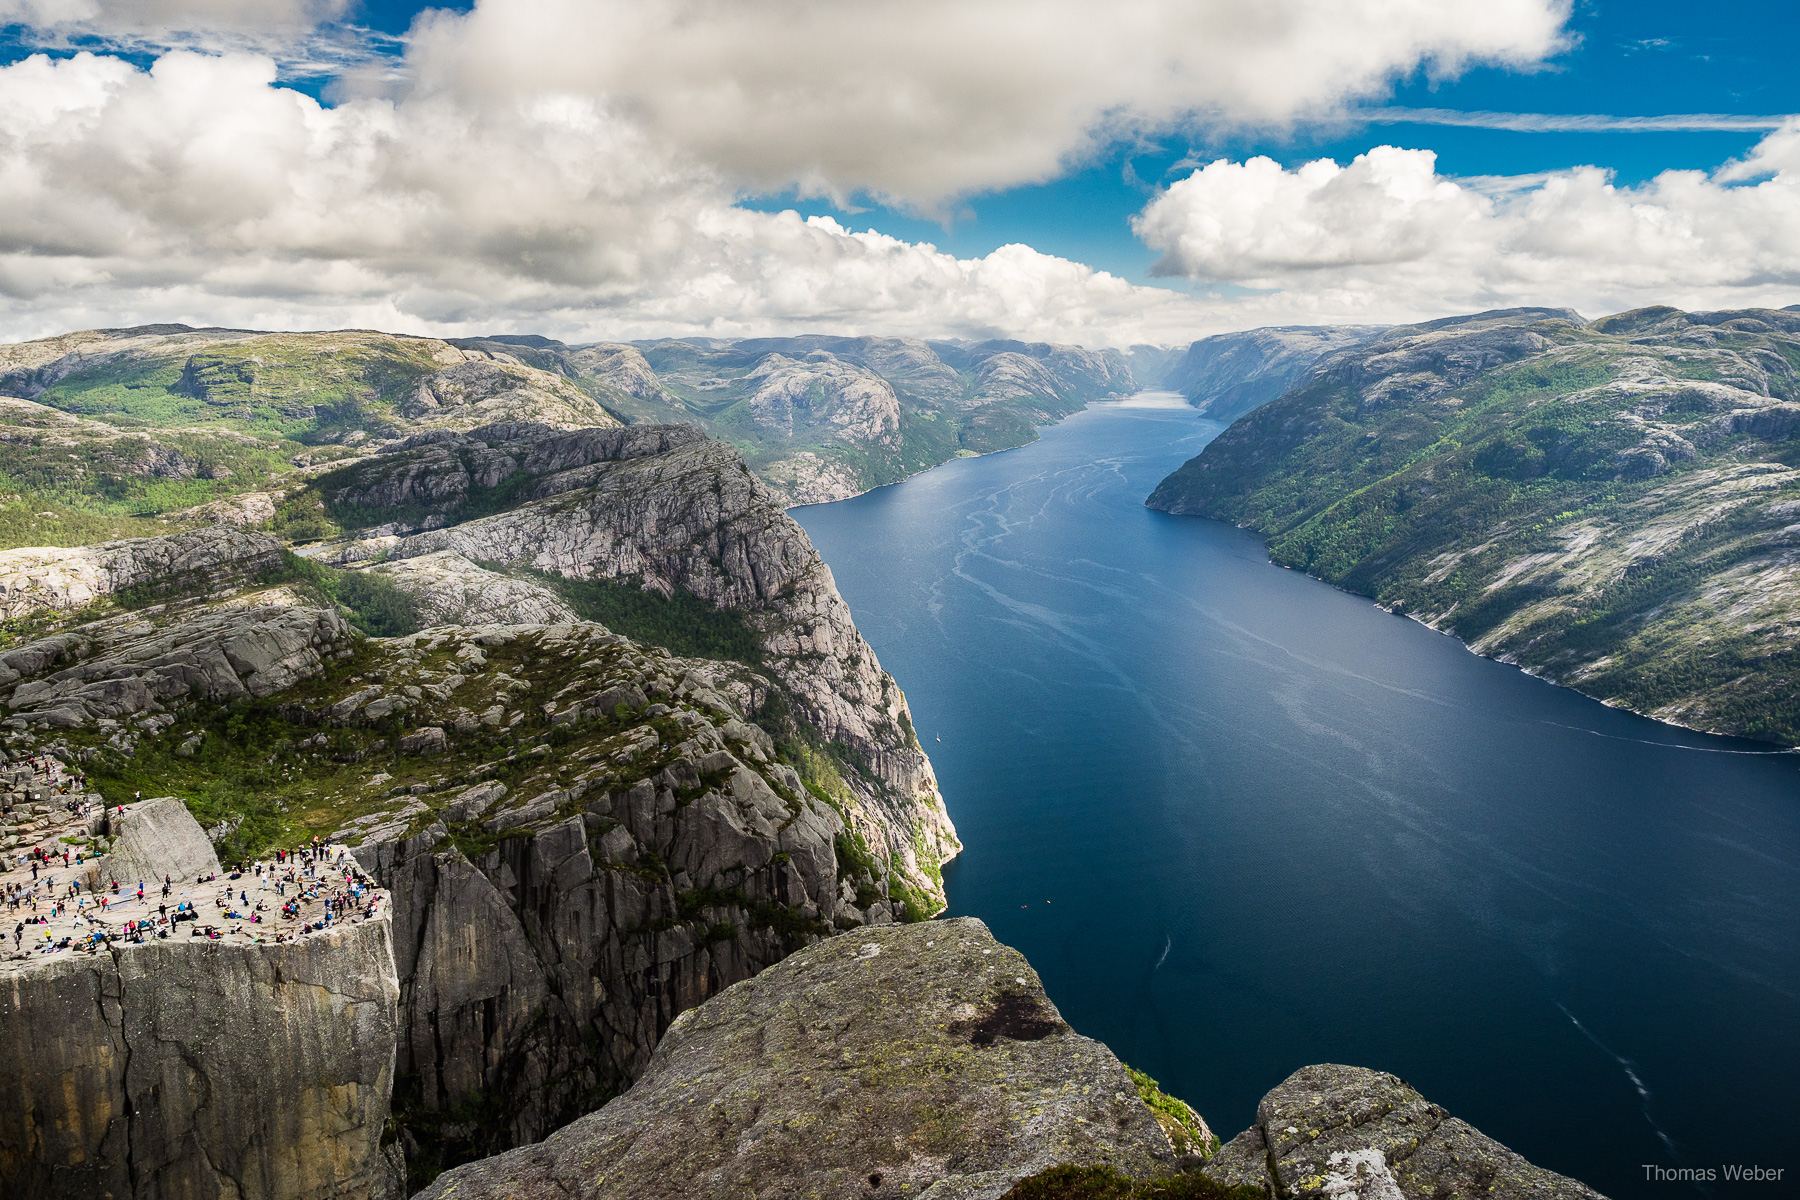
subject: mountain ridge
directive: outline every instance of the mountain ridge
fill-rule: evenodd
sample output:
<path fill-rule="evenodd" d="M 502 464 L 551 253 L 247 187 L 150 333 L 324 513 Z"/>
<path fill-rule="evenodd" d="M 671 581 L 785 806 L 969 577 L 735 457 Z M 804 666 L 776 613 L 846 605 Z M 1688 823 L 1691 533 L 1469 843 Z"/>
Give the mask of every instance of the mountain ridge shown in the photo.
<path fill-rule="evenodd" d="M 1800 656 L 1792 586 L 1793 512 L 1800 511 L 1800 317 L 1771 309 L 1689 314 L 1655 307 L 1586 321 L 1566 310 L 1503 310 L 1392 329 L 1318 360 L 1287 394 L 1248 413 L 1159 485 L 1145 503 L 1163 511 L 1225 519 L 1265 535 L 1273 561 L 1299 568 L 1462 639 L 1469 647 L 1600 699 L 1674 724 L 1790 745 L 1800 742 L 1800 710 L 1791 698 Z"/>

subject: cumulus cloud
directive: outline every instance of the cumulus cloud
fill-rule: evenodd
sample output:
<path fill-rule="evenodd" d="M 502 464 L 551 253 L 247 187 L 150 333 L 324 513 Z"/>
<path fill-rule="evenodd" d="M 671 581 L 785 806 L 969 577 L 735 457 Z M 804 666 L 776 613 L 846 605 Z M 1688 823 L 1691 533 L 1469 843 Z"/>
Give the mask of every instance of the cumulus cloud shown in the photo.
<path fill-rule="evenodd" d="M 753 188 L 799 186 L 837 195 L 861 191 L 928 208 L 956 195 L 1050 178 L 1099 140 L 1195 118 L 1213 124 L 1277 124 L 1334 110 L 1350 99 L 1376 93 L 1420 66 L 1447 76 L 1476 61 L 1528 66 L 1561 48 L 1568 0 L 1117 0 L 1101 6 L 1087 0 L 675 0 L 483 0 L 470 15 L 433 15 L 416 28 L 412 53 L 424 79 L 468 94 L 504 97 L 541 90 L 603 97 L 639 118 L 659 141 L 684 149 Z"/>
<path fill-rule="evenodd" d="M 1517 304 L 1566 305 L 1593 315 L 1661 302 L 1692 308 L 1783 305 L 1800 301 L 1800 123 L 1792 121 L 1763 140 L 1751 156 L 1713 172 L 1669 171 L 1633 188 L 1618 186 L 1609 172 L 1591 166 L 1532 177 L 1455 180 L 1438 174 L 1432 151 L 1380 146 L 1344 165 L 1323 159 L 1287 169 L 1265 157 L 1211 163 L 1169 187 L 1133 220 L 1138 236 L 1162 254 L 1157 273 L 1311 297 L 1322 309 L 1406 318 Z"/>
<path fill-rule="evenodd" d="M 285 78 L 326 78 L 354 69 L 368 70 L 373 79 L 385 74 L 371 69 L 376 62 L 389 59 L 399 40 L 354 25 L 347 20 L 358 7 L 357 0 L 0 0 L 0 27 L 10 26 L 34 47 L 68 50 L 77 46 L 146 56 L 174 49 L 195 49 L 213 53 L 246 52 L 266 54 L 280 63 Z"/>
<path fill-rule="evenodd" d="M 733 203 L 744 191 L 794 186 L 839 195 L 869 193 L 926 210 L 967 193 L 1050 176 L 1097 139 L 1178 121 L 1281 122 L 1339 105 L 1417 67 L 1451 73 L 1473 59 L 1528 64 L 1557 47 L 1565 0 L 1124 0 L 1104 8 L 1071 0 L 761 0 L 484 0 L 470 14 L 426 14 L 409 39 L 401 84 L 347 80 L 334 105 L 281 85 L 277 57 L 240 50 L 166 52 L 147 70 L 108 52 L 29 58 L 0 69 L 0 320 L 15 337 L 99 322 L 186 320 L 269 325 L 369 325 L 450 332 L 513 327 L 595 338 L 684 331 L 747 333 L 804 327 L 922 333 L 1012 334 L 1102 342 L 1183 337 L 1264 316 L 1265 301 L 1222 303 L 1142 286 L 1016 245 L 974 261 L 823 220 L 750 211 Z M 0 18 L 116 41 L 172 37 L 191 26 L 207 38 L 300 36 L 351 11 L 343 0 L 0 0 Z"/>
<path fill-rule="evenodd" d="M 851 233 L 830 220 L 741 210 L 720 172 L 662 147 L 595 99 L 552 95 L 475 109 L 446 94 L 360 100 L 331 108 L 273 83 L 275 66 L 266 58 L 170 53 L 145 71 L 110 56 L 32 57 L 0 73 L 0 284 L 16 332 L 50 332 L 107 312 L 109 321 L 187 319 L 291 325 L 351 323 L 452 330 L 513 326 L 597 337 L 700 329 L 739 334 L 800 322 L 849 329 L 1102 336 L 1110 322 L 1181 321 L 1182 299 L 1018 246 L 972 261 L 874 233 Z"/>

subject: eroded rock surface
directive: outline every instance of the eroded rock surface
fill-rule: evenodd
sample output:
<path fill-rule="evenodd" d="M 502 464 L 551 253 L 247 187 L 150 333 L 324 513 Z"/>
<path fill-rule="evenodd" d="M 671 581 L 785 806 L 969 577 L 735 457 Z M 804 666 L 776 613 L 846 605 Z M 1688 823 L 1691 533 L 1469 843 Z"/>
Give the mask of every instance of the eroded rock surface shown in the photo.
<path fill-rule="evenodd" d="M 536 1144 L 448 1172 L 423 1194 L 432 1200 L 628 1197 L 640 1200 L 819 1195 L 979 1200 L 1001 1195 L 1020 1179 L 1059 1162 L 1108 1163 L 1137 1177 L 1171 1173 L 1176 1155 L 1121 1063 L 1105 1048 L 1066 1027 L 1024 956 L 996 942 L 978 919 L 963 919 L 857 931 L 815 945 L 686 1013 L 672 1026 L 639 1082 L 627 1094 Z"/>
<path fill-rule="evenodd" d="M 429 625 L 553 624 L 577 621 L 575 612 L 549 587 L 532 581 L 512 578 L 480 567 L 455 552 L 447 551 L 399 560 L 370 569 L 386 576 L 419 604 L 422 618 Z"/>
<path fill-rule="evenodd" d="M 405 512 L 407 522 L 383 522 L 322 551 L 336 562 L 355 563 L 386 555 L 381 568 L 418 595 L 408 571 L 448 575 L 454 561 L 508 564 L 572 578 L 630 581 L 667 596 L 681 590 L 744 616 L 763 643 L 763 671 L 796 699 L 803 718 L 821 741 L 845 747 L 861 765 L 844 779 L 856 802 L 846 815 L 880 861 L 894 864 L 909 886 L 941 906 L 940 866 L 960 850 L 928 759 L 913 732 L 905 697 L 858 632 L 831 575 L 804 533 L 731 447 L 685 427 L 645 427 L 567 432 L 520 424 L 484 428 L 467 437 L 437 432 L 319 479 L 314 485 L 323 503 L 373 519 Z M 447 606 L 466 614 L 488 588 L 501 612 L 525 603 L 522 581 L 475 577 L 457 565 L 459 584 L 445 588 Z M 486 490 L 506 485 L 509 509 L 473 517 Z"/>
<path fill-rule="evenodd" d="M 1225 1145 L 1203 1170 L 1227 1185 L 1252 1185 L 1284 1200 L 1355 1195 L 1370 1200 L 1602 1200 L 1599 1194 L 1581 1183 L 1537 1166 L 1431 1103 L 1394 1075 L 1356 1067 L 1329 1064 L 1304 1067 L 1262 1098 L 1256 1124 Z"/>
<path fill-rule="evenodd" d="M 222 703 L 270 696 L 318 673 L 328 657 L 347 650 L 352 627 L 336 609 L 311 602 L 283 586 L 244 594 L 215 604 L 186 607 L 157 619 L 128 613 L 78 627 L 0 654 L 0 693 L 13 713 L 3 724 L 14 729 L 70 728 L 108 722 L 100 728 L 113 729 L 125 720 L 152 719 L 191 699 Z"/>
<path fill-rule="evenodd" d="M 228 526 L 150 538 L 128 539 L 91 546 L 68 548 L 34 547 L 0 551 L 0 617 L 13 618 L 46 608 L 77 608 L 91 601 L 139 584 L 180 580 L 188 592 L 199 592 L 228 578 L 241 578 L 280 563 L 281 543 L 269 535 Z"/>

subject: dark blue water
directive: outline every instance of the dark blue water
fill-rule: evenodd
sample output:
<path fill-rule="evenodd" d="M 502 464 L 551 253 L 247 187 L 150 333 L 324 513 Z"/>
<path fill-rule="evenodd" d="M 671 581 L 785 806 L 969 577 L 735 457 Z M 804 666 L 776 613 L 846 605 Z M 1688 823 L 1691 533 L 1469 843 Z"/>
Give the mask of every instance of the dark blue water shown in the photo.
<path fill-rule="evenodd" d="M 1646 1183 L 1643 1164 L 1713 1167 L 1733 1161 L 1785 1168 L 1785 1183 L 1706 1189 L 1714 1195 L 1800 1195 L 1800 756 L 1674 730 L 1603 706 L 1468 653 L 1456 642 L 1268 561 L 1258 539 L 1219 523 L 1147 512 L 1142 498 L 1219 429 L 1185 408 L 1104 405 L 1070 419 L 1024 449 L 955 463 L 854 500 L 794 511 L 832 567 L 864 633 L 905 689 L 967 851 L 946 873 L 952 914 L 975 914 L 1030 957 L 1067 1020 L 1196 1105 L 1226 1138 L 1250 1124 L 1258 1097 L 1298 1066 L 1327 1060 L 1385 1068 L 1528 1157 L 1619 1197 L 1696 1195 L 1689 1185 Z"/>

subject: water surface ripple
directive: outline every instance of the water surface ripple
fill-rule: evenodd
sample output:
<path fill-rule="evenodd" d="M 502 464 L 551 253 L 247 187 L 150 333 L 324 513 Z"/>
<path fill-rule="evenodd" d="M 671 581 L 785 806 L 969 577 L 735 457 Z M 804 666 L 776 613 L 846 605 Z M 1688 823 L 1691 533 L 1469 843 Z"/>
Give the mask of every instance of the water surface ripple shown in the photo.
<path fill-rule="evenodd" d="M 1800 756 L 1658 726 L 1469 654 L 1454 641 L 1268 561 L 1258 538 L 1218 523 L 1145 511 L 1142 497 L 1219 430 L 1185 406 L 1152 396 L 1089 408 L 1020 450 L 957 462 L 848 502 L 796 509 L 883 662 L 903 685 L 967 851 L 947 872 L 952 914 L 976 914 L 1033 961 L 1066 1019 L 1195 1104 L 1226 1137 L 1250 1123 L 1259 1095 L 1301 1064 L 1332 1061 L 1383 1067 L 1540 1164 L 1575 1175 L 1615 1197 L 1735 1194 L 1732 1185 L 1647 1184 L 1642 1167 L 1757 1162 L 1800 1179 L 1794 1082 L 1800 1078 Z M 1775 1196 L 1781 1185 L 1741 1186 L 1741 1194 Z"/>

